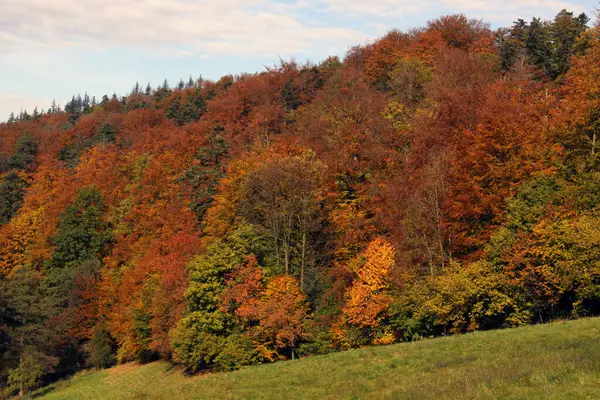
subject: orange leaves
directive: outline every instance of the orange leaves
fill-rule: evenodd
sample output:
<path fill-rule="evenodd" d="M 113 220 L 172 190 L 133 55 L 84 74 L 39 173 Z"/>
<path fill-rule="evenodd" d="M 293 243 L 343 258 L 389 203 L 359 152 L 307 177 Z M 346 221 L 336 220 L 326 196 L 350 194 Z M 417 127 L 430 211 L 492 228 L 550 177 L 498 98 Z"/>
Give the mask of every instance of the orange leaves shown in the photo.
<path fill-rule="evenodd" d="M 435 20 L 428 22 L 428 30 L 439 32 L 448 45 L 460 49 L 466 50 L 474 44 L 481 41 L 487 37 L 493 37 L 488 25 L 481 20 L 469 19 L 463 14 L 449 15 L 443 16 Z"/>
<path fill-rule="evenodd" d="M 357 271 L 358 278 L 369 286 L 373 292 L 375 291 L 387 288 L 386 278 L 389 274 L 394 264 L 394 249 L 392 245 L 383 238 L 375 238 L 369 245 L 364 254 L 367 261 L 364 266 Z"/>
<path fill-rule="evenodd" d="M 263 273 L 254 256 L 248 256 L 244 265 L 240 266 L 227 280 L 227 287 L 222 296 L 224 310 L 234 310 L 235 314 L 242 320 L 244 326 L 260 345 L 276 350 L 281 350 L 294 347 L 303 333 L 303 324 L 308 312 L 306 297 L 302 292 L 295 278 L 288 276 L 277 276 L 272 278 L 265 283 Z"/>
<path fill-rule="evenodd" d="M 346 305 L 343 310 L 350 323 L 363 327 L 376 328 L 380 323 L 379 318 L 389 305 L 392 299 L 386 291 L 389 287 L 389 276 L 394 266 L 395 249 L 385 238 L 376 238 L 369 245 L 364 254 L 366 260 L 365 264 L 356 271 L 357 278 L 348 291 Z"/>
<path fill-rule="evenodd" d="M 452 146 L 455 154 L 452 164 L 452 187 L 450 196 L 447 200 L 451 230 L 455 233 L 455 246 L 469 246 L 480 245 L 487 237 L 488 233 L 483 232 L 489 225 L 498 222 L 502 216 L 506 198 L 515 194 L 515 188 L 537 172 L 550 170 L 548 162 L 551 156 L 548 140 L 543 129 L 539 123 L 544 106 L 535 100 L 535 91 L 524 92 L 521 88 L 505 83 L 496 83 L 489 88 L 479 121 L 475 129 L 463 129 Z"/>
<path fill-rule="evenodd" d="M 289 276 L 279 276 L 272 279 L 267 285 L 262 296 L 261 306 L 258 311 L 259 327 L 260 334 L 274 339 L 275 348 L 284 348 L 288 346 L 293 347 L 303 332 L 303 328 L 302 324 L 307 315 L 308 309 L 305 296 L 301 291 L 296 279 Z"/>

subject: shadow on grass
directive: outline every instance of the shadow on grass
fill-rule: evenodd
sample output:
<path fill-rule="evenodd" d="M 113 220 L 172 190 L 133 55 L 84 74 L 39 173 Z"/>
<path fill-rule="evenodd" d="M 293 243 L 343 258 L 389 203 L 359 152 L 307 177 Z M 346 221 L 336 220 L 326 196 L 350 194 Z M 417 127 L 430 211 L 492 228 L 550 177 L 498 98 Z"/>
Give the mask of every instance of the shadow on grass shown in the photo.
<path fill-rule="evenodd" d="M 49 394 L 56 391 L 57 387 L 55 383 L 50 385 L 39 389 L 32 393 L 31 398 L 39 398 Z"/>

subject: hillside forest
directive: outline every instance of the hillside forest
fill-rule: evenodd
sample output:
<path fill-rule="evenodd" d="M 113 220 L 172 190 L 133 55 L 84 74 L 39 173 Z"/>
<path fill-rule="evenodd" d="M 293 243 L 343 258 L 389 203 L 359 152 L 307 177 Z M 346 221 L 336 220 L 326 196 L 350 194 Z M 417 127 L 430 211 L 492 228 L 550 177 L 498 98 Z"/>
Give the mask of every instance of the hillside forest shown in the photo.
<path fill-rule="evenodd" d="M 460 14 L 441 17 L 409 32 L 394 30 L 370 44 L 350 48 L 343 58 L 331 57 L 319 63 L 280 62 L 262 72 L 223 77 L 216 81 L 191 78 L 172 86 L 166 81 L 157 88 L 135 84 L 130 94 L 99 99 L 77 95 L 62 108 L 53 103 L 47 111 L 22 112 L 0 125 L 0 389 L 4 395 L 26 394 L 39 386 L 89 367 L 105 368 L 118 363 L 164 359 L 191 371 L 224 370 L 371 345 L 381 345 L 479 330 L 496 329 L 600 314 L 600 28 L 590 26 L 589 17 L 562 10 L 551 22 L 536 18 L 499 29 Z"/>

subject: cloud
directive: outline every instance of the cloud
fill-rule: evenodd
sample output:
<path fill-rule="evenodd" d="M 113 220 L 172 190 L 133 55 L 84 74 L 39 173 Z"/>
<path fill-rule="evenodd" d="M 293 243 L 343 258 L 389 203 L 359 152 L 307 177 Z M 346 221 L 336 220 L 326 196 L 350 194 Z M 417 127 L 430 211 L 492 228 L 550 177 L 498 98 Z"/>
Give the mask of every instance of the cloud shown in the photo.
<path fill-rule="evenodd" d="M 309 54 L 313 48 L 343 48 L 383 33 L 371 30 L 372 26 L 405 27 L 424 23 L 413 22 L 418 16 L 455 12 L 459 12 L 501 23 L 509 23 L 518 17 L 530 17 L 541 12 L 550 17 L 562 8 L 580 11 L 584 8 L 568 0 L 320 0 L 55 0 L 4 0 L 0 17 L 0 51 L 6 53 L 73 48 L 97 49 L 117 46 L 154 51 L 158 54 L 185 55 L 249 55 L 256 57 L 279 54 L 283 56 Z"/>
<path fill-rule="evenodd" d="M 528 20 L 534 17 L 540 17 L 546 19 L 552 19 L 560 10 L 565 9 L 578 13 L 585 11 L 585 7 L 572 1 L 552 0 L 441 0 L 446 7 L 478 17 L 488 21 L 505 24 L 509 24 L 519 18 Z"/>
<path fill-rule="evenodd" d="M 5 0 L 0 15 L 0 52 L 21 52 L 27 50 L 50 50 L 71 47 L 101 48 L 108 46 L 120 46 L 144 49 L 176 48 L 179 53 L 253 55 L 306 53 L 315 42 L 334 44 L 347 43 L 364 40 L 365 34 L 349 28 L 329 26 L 306 22 L 297 12 L 308 7 L 306 2 L 284 3 L 273 0 L 230 0 L 208 1 L 172 0 L 132 0 L 125 2 L 121 0 Z"/>
<path fill-rule="evenodd" d="M 36 106 L 47 108 L 51 104 L 52 100 L 30 97 L 12 93 L 0 92 L 0 122 L 7 120 L 11 112 L 17 114 L 22 110 L 27 110 L 31 114 Z M 19 105 L 20 108 L 15 109 L 15 105 Z M 41 108 L 37 109 L 41 112 Z"/>
<path fill-rule="evenodd" d="M 322 6 L 325 6 L 328 11 L 340 14 L 352 16 L 356 17 L 373 16 L 386 19 L 402 17 L 408 17 L 435 7 L 439 1 L 429 0 L 423 0 L 419 1 L 411 0 L 381 0 L 375 1 L 353 0 L 328 0 L 320 2 Z"/>

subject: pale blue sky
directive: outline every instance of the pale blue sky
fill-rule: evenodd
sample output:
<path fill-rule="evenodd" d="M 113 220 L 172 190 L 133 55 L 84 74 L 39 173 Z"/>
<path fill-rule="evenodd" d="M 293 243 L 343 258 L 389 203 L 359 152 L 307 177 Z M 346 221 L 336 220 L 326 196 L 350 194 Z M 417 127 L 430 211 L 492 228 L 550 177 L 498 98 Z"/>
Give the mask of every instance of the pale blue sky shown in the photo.
<path fill-rule="evenodd" d="M 212 80 L 229 73 L 255 72 L 272 65 L 281 57 L 318 62 L 329 55 L 343 55 L 350 45 L 368 43 L 393 28 L 406 29 L 423 25 L 429 20 L 445 14 L 462 12 L 473 18 L 481 18 L 491 23 L 493 27 L 509 25 L 518 18 L 530 19 L 534 16 L 550 19 L 562 9 L 593 15 L 597 0 L 332 0 L 14 0 L 0 0 L 0 120 L 6 119 L 12 110 L 18 113 L 22 107 L 30 111 L 36 106 L 46 109 L 54 98 L 61 106 L 76 93 L 86 92 L 99 98 L 104 94 L 126 94 L 137 81 L 144 86 L 148 82 L 155 86 L 167 78 L 172 85 L 182 78 L 203 76 Z"/>

